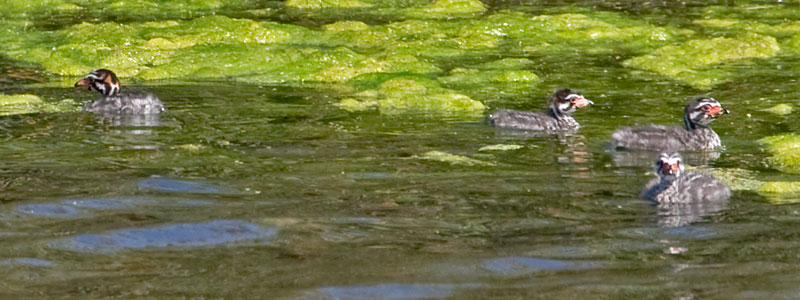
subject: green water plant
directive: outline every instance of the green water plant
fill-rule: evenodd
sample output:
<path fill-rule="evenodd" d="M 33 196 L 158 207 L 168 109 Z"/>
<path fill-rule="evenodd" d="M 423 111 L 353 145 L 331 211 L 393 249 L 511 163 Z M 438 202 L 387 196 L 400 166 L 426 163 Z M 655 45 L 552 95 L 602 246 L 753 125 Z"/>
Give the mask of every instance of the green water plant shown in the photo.
<path fill-rule="evenodd" d="M 768 152 L 772 154 L 768 161 L 771 166 L 783 172 L 796 174 L 800 174 L 800 135 L 796 134 L 780 134 L 759 139 L 758 142 L 764 146 Z"/>
<path fill-rule="evenodd" d="M 368 2 L 357 0 L 287 0 L 285 3 L 286 6 L 295 8 L 304 9 L 311 9 L 334 8 L 357 8 L 370 7 L 374 5 Z"/>
<path fill-rule="evenodd" d="M 765 109 L 761 109 L 761 111 L 763 111 L 771 113 L 778 115 L 786 115 L 791 114 L 793 110 L 793 106 L 790 104 L 782 103 Z"/>
<path fill-rule="evenodd" d="M 453 165 L 474 166 L 493 166 L 496 164 L 489 162 L 487 162 L 463 156 L 441 151 L 430 151 L 423 154 L 420 158 L 427 160 L 442 162 L 448 163 Z"/>
<path fill-rule="evenodd" d="M 780 49 L 776 39 L 770 36 L 748 33 L 734 38 L 721 37 L 710 39 L 697 39 L 674 45 L 665 46 L 650 53 L 632 58 L 623 62 L 623 66 L 651 71 L 668 77 L 696 88 L 707 89 L 714 85 L 729 80 L 731 73 L 719 68 L 719 64 L 753 58 L 766 58 L 775 55 Z"/>
<path fill-rule="evenodd" d="M 341 101 L 338 106 L 350 111 L 359 111 L 374 108 L 385 114 L 416 113 L 462 115 L 467 114 L 481 114 L 486 107 L 480 102 L 451 90 L 443 88 L 435 81 L 399 77 L 384 81 L 378 88 L 363 91 L 355 95 L 360 99 L 349 98 Z"/>
<path fill-rule="evenodd" d="M 497 144 L 493 145 L 490 145 L 484 146 L 478 149 L 479 152 L 490 151 L 505 151 L 516 150 L 524 148 L 525 147 L 521 145 L 511 144 Z"/>
<path fill-rule="evenodd" d="M 6 95 L 0 94 L 0 116 L 46 112 L 59 112 L 80 111 L 81 109 L 78 103 L 77 103 L 71 99 L 67 99 L 59 101 L 45 101 L 36 95 L 26 94 Z"/>

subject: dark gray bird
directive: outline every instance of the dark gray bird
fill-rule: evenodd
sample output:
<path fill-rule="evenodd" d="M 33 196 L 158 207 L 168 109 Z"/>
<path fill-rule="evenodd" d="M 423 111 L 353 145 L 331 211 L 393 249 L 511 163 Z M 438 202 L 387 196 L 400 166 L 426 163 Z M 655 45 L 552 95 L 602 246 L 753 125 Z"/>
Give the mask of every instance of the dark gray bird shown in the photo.
<path fill-rule="evenodd" d="M 120 83 L 116 76 L 112 71 L 105 69 L 98 69 L 87 75 L 82 79 L 75 83 L 75 87 L 82 87 L 99 92 L 101 97 L 84 105 L 84 111 L 87 111 L 100 114 L 159 114 L 165 110 L 161 101 L 154 94 L 147 92 L 120 92 Z"/>
<path fill-rule="evenodd" d="M 493 113 L 488 117 L 490 124 L 496 127 L 507 128 L 548 133 L 556 133 L 576 130 L 581 126 L 570 115 L 578 109 L 594 103 L 569 89 L 563 89 L 557 91 L 548 98 L 548 102 L 549 110 L 545 112 L 535 112 L 504 109 L 499 110 Z"/>
<path fill-rule="evenodd" d="M 684 115 L 685 128 L 656 125 L 623 128 L 616 131 L 612 134 L 612 145 L 617 148 L 661 151 L 668 150 L 674 151 L 691 150 L 710 150 L 722 145 L 719 136 L 708 126 L 711 122 L 723 114 L 730 112 L 723 108 L 719 102 L 713 98 L 705 97 L 699 97 L 692 100 L 685 106 Z"/>
<path fill-rule="evenodd" d="M 662 204 L 668 204 L 702 202 L 722 202 L 727 200 L 731 194 L 729 188 L 712 176 L 693 172 L 684 173 L 684 168 L 680 154 L 676 153 L 665 153 L 661 154 L 655 165 L 655 169 L 660 177 L 650 181 L 645 187 L 642 193 L 643 198 Z"/>

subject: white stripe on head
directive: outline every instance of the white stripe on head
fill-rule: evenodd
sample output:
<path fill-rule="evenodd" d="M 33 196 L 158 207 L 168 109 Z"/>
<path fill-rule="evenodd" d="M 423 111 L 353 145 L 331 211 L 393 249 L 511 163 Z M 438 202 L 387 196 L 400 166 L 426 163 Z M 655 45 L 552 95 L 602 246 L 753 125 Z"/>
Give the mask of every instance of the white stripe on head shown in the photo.
<path fill-rule="evenodd" d="M 83 78 L 90 78 L 96 80 L 103 80 L 101 79 L 105 78 L 96 71 L 89 74 L 88 74 Z"/>
<path fill-rule="evenodd" d="M 696 104 L 695 108 L 699 108 L 705 105 L 709 105 L 712 107 L 720 107 L 721 105 L 718 101 L 713 98 L 704 98 L 700 100 L 699 100 L 697 106 Z"/>
<path fill-rule="evenodd" d="M 679 164 L 683 161 L 682 160 L 681 156 L 677 153 L 662 153 L 659 158 L 659 162 L 663 163 L 674 164 Z"/>

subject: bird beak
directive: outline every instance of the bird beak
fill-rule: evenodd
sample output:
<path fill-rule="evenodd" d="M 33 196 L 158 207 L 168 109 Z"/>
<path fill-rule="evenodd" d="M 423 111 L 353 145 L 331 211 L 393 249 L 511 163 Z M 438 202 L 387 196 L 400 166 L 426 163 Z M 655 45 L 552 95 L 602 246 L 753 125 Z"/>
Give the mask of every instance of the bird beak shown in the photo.
<path fill-rule="evenodd" d="M 661 166 L 661 173 L 665 175 L 675 175 L 678 173 L 679 169 L 679 164 L 675 164 L 663 163 Z"/>
<path fill-rule="evenodd" d="M 720 116 L 723 114 L 728 114 L 730 113 L 729 110 L 725 109 L 721 106 L 713 106 L 715 107 L 711 107 L 706 113 L 708 115 L 715 118 Z"/>
<path fill-rule="evenodd" d="M 85 87 L 90 88 L 91 86 L 91 79 L 87 78 L 84 78 L 75 83 L 74 87 Z"/>
<path fill-rule="evenodd" d="M 593 105 L 594 103 L 592 101 L 585 98 L 581 96 L 576 96 L 578 97 L 573 98 L 570 100 L 573 104 L 575 107 L 580 108 L 590 105 Z"/>

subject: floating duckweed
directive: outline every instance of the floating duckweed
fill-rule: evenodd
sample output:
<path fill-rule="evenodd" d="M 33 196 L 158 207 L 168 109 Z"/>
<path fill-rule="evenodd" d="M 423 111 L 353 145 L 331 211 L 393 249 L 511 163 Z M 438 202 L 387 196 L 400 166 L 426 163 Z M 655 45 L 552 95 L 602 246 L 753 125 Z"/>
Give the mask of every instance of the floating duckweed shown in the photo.
<path fill-rule="evenodd" d="M 795 182 L 773 181 L 764 182 L 758 190 L 759 192 L 770 193 L 795 193 L 800 192 L 800 182 Z"/>
<path fill-rule="evenodd" d="M 732 190 L 758 191 L 761 187 L 763 183 L 760 181 L 753 178 L 757 177 L 755 173 L 749 170 L 734 168 L 725 168 L 723 169 L 715 168 L 707 171 L 712 174 Z M 701 172 L 706 170 L 700 170 Z"/>
<path fill-rule="evenodd" d="M 523 147 L 522 145 L 508 144 L 497 144 L 495 145 L 488 145 L 480 148 L 478 151 L 505 151 L 522 149 Z"/>
<path fill-rule="evenodd" d="M 773 35 L 799 33 L 800 31 L 800 22 L 784 23 L 775 25 L 771 25 L 749 20 L 721 19 L 703 19 L 701 20 L 694 20 L 693 23 L 707 27 L 718 28 L 728 30 L 744 31 L 760 33 Z"/>
<path fill-rule="evenodd" d="M 180 23 L 176 21 L 172 20 L 167 20 L 169 21 L 157 21 L 147 22 L 143 23 L 144 26 L 150 28 L 162 28 L 180 25 Z"/>
<path fill-rule="evenodd" d="M 461 30 L 468 31 L 475 31 L 502 39 L 512 39 L 516 48 L 511 49 L 512 53 L 529 53 L 545 51 L 586 51 L 590 53 L 606 53 L 621 49 L 640 51 L 662 46 L 678 37 L 691 35 L 693 31 L 672 28 L 655 26 L 642 22 L 633 21 L 615 14 L 613 19 L 607 15 L 602 15 L 603 19 L 599 19 L 589 15 L 572 13 L 568 14 L 530 16 L 520 12 L 500 12 L 472 21 Z"/>
<path fill-rule="evenodd" d="M 377 107 L 377 101 L 359 101 L 355 99 L 351 98 L 346 98 L 337 103 L 338 106 L 343 109 L 350 112 L 357 112 L 366 111 L 371 109 Z"/>
<path fill-rule="evenodd" d="M 388 114 L 410 112 L 427 112 L 457 114 L 482 112 L 485 108 L 483 104 L 468 97 L 439 87 L 429 88 L 414 80 L 400 79 L 393 79 L 385 82 L 379 87 L 378 92 L 380 99 L 378 105 L 380 112 Z"/>
<path fill-rule="evenodd" d="M 536 83 L 540 81 L 540 78 L 532 72 L 520 69 L 532 66 L 533 62 L 531 60 L 523 58 L 508 58 L 477 65 L 476 69 L 468 68 L 458 68 L 451 70 L 450 75 L 439 78 L 439 81 L 450 86 L 463 86 L 461 87 L 479 86 L 486 89 L 487 84 L 494 84 L 495 87 L 502 88 L 508 88 L 507 84 L 523 84 L 525 88 L 530 88 Z"/>
<path fill-rule="evenodd" d="M 370 27 L 366 23 L 358 21 L 340 21 L 335 23 L 325 25 L 324 28 L 329 31 L 358 31 L 367 29 Z"/>
<path fill-rule="evenodd" d="M 213 14 L 218 10 L 223 8 L 234 9 L 244 9 L 258 3 L 254 0 L 229 0 L 225 1 L 217 0 L 171 0 L 167 1 L 153 0 L 109 0 L 97 1 L 75 0 L 4 0 L 0 11 L 0 15 L 6 15 L 14 17 L 31 16 L 47 19 L 54 14 L 73 14 L 76 19 L 84 18 L 84 15 L 97 16 L 122 15 L 126 17 L 137 16 L 146 16 L 151 19 L 155 16 L 168 17 L 195 17 L 208 14 Z"/>
<path fill-rule="evenodd" d="M 60 11 L 74 11 L 81 10 L 84 8 L 82 7 L 72 3 L 63 3 L 61 4 L 56 5 L 56 9 Z"/>
<path fill-rule="evenodd" d="M 464 156 L 458 155 L 453 154 L 441 151 L 429 151 L 424 154 L 421 158 L 429 160 L 449 163 L 453 165 L 476 166 L 494 166 L 495 164 L 478 160 Z"/>
<path fill-rule="evenodd" d="M 703 11 L 704 17 L 712 19 L 715 18 L 727 18 L 745 20 L 771 20 L 776 21 L 795 20 L 800 19 L 800 12 L 793 6 L 788 6 L 775 2 L 776 4 L 759 3 L 757 4 L 740 4 L 733 6 L 712 6 L 706 7 Z"/>
<path fill-rule="evenodd" d="M 793 35 L 786 43 L 787 46 L 791 49 L 795 51 L 800 51 L 800 33 Z"/>
<path fill-rule="evenodd" d="M 394 55 L 381 59 L 363 56 L 353 53 L 352 57 L 356 59 L 349 63 L 341 63 L 333 65 L 309 76 L 309 80 L 324 81 L 343 82 L 362 74 L 377 73 L 385 72 L 386 73 L 406 72 L 417 73 L 435 73 L 440 71 L 436 66 L 419 60 L 415 57 L 410 55 Z"/>
<path fill-rule="evenodd" d="M 285 3 L 286 6 L 291 7 L 303 9 L 309 9 L 332 8 L 353 8 L 368 7 L 372 6 L 372 4 L 357 0 L 287 0 Z"/>
<path fill-rule="evenodd" d="M 406 14 L 410 16 L 425 18 L 442 18 L 458 16 L 468 16 L 485 12 L 487 7 L 479 0 L 435 0 L 434 2 L 420 8 L 414 8 L 406 10 Z"/>
<path fill-rule="evenodd" d="M 778 104 L 772 107 L 765 109 L 760 110 L 762 111 L 769 112 L 774 114 L 781 115 L 786 115 L 790 114 L 793 110 L 793 106 L 789 104 L 785 104 L 781 103 L 783 104 Z"/>
<path fill-rule="evenodd" d="M 284 32 L 262 27 L 262 25 L 251 20 L 243 19 L 233 19 L 223 16 L 204 16 L 179 25 L 166 27 L 157 27 L 146 31 L 142 36 L 147 39 L 156 38 L 165 38 L 182 47 L 187 47 L 195 45 L 214 44 L 241 43 L 253 43 L 262 44 L 275 43 L 287 39 L 288 35 Z"/>
<path fill-rule="evenodd" d="M 456 70 L 455 74 L 448 76 L 440 77 L 440 82 L 452 85 L 467 85 L 491 83 L 527 83 L 532 84 L 540 81 L 539 77 L 531 72 L 522 70 L 495 70 L 472 72 L 463 72 L 463 68 L 462 70 Z"/>
<path fill-rule="evenodd" d="M 709 27 L 730 27 L 739 23 L 739 21 L 737 20 L 723 19 L 702 19 L 700 20 L 694 20 L 693 23 Z"/>
<path fill-rule="evenodd" d="M 180 145 L 175 146 L 172 148 L 182 149 L 186 151 L 196 153 L 201 151 L 205 149 L 207 147 L 206 146 L 199 144 L 182 144 Z"/>
<path fill-rule="evenodd" d="M 476 66 L 477 69 L 484 69 L 517 70 L 532 67 L 535 63 L 529 59 L 525 58 L 505 58 L 503 59 L 497 60 L 489 62 Z"/>
<path fill-rule="evenodd" d="M 502 12 L 485 15 L 487 8 L 480 0 L 443 0 L 412 3 L 401 0 L 387 2 L 342 0 L 288 0 L 285 5 L 296 8 L 322 8 L 380 6 L 374 11 L 391 10 L 399 15 L 421 14 L 419 18 L 374 25 L 356 21 L 343 21 L 325 25 L 323 31 L 294 25 L 210 15 L 209 11 L 255 2 L 251 0 L 223 1 L 174 0 L 161 6 L 166 10 L 184 11 L 193 8 L 208 10 L 190 16 L 159 13 L 160 19 L 177 19 L 136 23 L 83 23 L 52 31 L 40 31 L 34 26 L 16 21 L 0 24 L 0 40 L 4 45 L 0 52 L 13 59 L 39 64 L 51 74 L 80 76 L 100 67 L 112 69 L 121 77 L 150 80 L 178 78 L 190 79 L 228 78 L 243 82 L 300 85 L 319 83 L 345 83 L 357 91 L 373 90 L 374 98 L 356 94 L 353 99 L 343 100 L 341 106 L 356 110 L 374 106 L 383 113 L 415 112 L 477 114 L 486 108 L 477 99 L 488 101 L 528 92 L 541 79 L 530 71 L 535 62 L 525 58 L 507 58 L 452 70 L 447 76 L 442 77 L 442 67 L 467 57 L 474 61 L 486 61 L 491 57 L 523 56 L 524 51 L 566 51 L 570 53 L 593 53 L 632 49 L 640 52 L 662 46 L 687 33 L 670 27 L 658 27 L 614 13 L 594 12 L 588 9 L 575 13 L 534 16 L 519 12 Z M 121 12 L 130 9 L 134 15 L 151 9 L 159 1 L 143 0 L 113 0 L 89 6 L 83 0 L 45 0 L 60 4 L 70 3 L 83 7 L 82 14 L 92 15 L 100 9 Z M 387 80 L 399 76 L 409 78 L 426 89 L 402 91 L 388 88 Z M 445 22 L 433 18 L 449 18 Z M 115 34 L 95 34 L 108 31 Z"/>
<path fill-rule="evenodd" d="M 749 191 L 755 192 L 764 197 L 770 202 L 778 204 L 793 203 L 800 201 L 796 194 L 800 192 L 800 182 L 794 181 L 761 181 L 754 178 L 758 177 L 755 172 L 743 169 L 733 168 L 704 170 L 712 174 L 732 190 Z"/>
<path fill-rule="evenodd" d="M 776 204 L 791 204 L 800 202 L 800 199 L 797 194 L 800 193 L 800 182 L 771 181 L 769 182 L 765 182 L 758 190 L 759 194 L 767 198 L 769 202 Z"/>
<path fill-rule="evenodd" d="M 31 113 L 50 112 L 80 111 L 80 106 L 71 99 L 67 99 L 57 102 L 46 102 L 37 96 L 28 94 L 20 94 L 16 95 L 0 95 L 0 115 L 4 116 L 9 115 L 26 114 Z"/>
<path fill-rule="evenodd" d="M 79 76 L 99 67 L 114 69 L 120 77 L 139 77 L 154 79 L 152 74 L 163 74 L 163 71 L 148 71 L 146 77 L 138 76 L 144 70 L 169 64 L 173 59 L 203 52 L 192 48 L 197 45 L 244 44 L 271 44 L 288 38 L 287 34 L 279 30 L 263 27 L 258 23 L 248 20 L 233 19 L 222 16 L 199 17 L 183 24 L 168 22 L 150 23 L 127 25 L 110 22 L 93 24 L 85 23 L 72 26 L 66 29 L 54 32 L 21 37 L 28 48 L 27 51 L 9 51 L 7 55 L 20 60 L 42 64 L 48 71 L 56 74 Z M 180 75 L 185 76 L 193 73 L 186 71 L 178 71 Z M 95 34 L 98 32 L 114 32 L 115 34 Z M 209 62 L 210 66 L 225 61 Z M 204 60 L 202 56 L 189 59 Z"/>
<path fill-rule="evenodd" d="M 708 88 L 717 83 L 724 81 L 729 75 L 725 72 L 703 69 L 706 67 L 730 61 L 752 58 L 765 58 L 775 55 L 780 49 L 774 37 L 755 34 L 746 34 L 736 38 L 716 38 L 709 40 L 692 40 L 681 44 L 662 47 L 648 54 L 632 58 L 623 62 L 624 66 L 652 71 L 674 79 L 697 88 Z"/>
<path fill-rule="evenodd" d="M 486 108 L 481 102 L 474 100 L 469 97 L 441 87 L 435 81 L 403 78 L 394 78 L 384 81 L 376 90 L 368 90 L 358 94 L 361 101 L 354 99 L 346 99 L 339 103 L 342 108 L 351 111 L 360 111 L 375 107 L 383 114 L 418 113 L 430 113 L 458 115 L 463 114 L 479 114 Z"/>
<path fill-rule="evenodd" d="M 770 162 L 774 167 L 783 172 L 790 173 L 800 173 L 800 135 L 794 134 L 782 134 L 763 138 L 757 141 L 766 146 L 766 148 L 772 155 L 769 159 Z"/>

